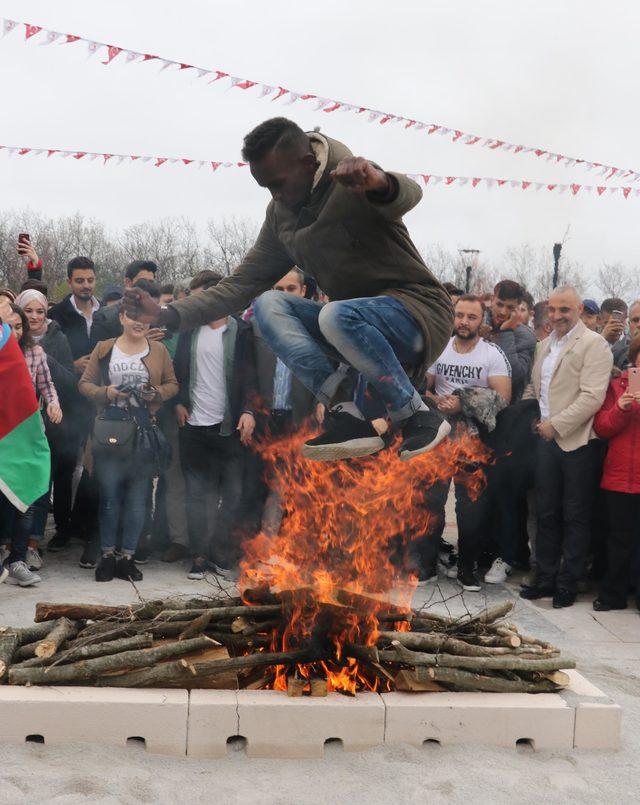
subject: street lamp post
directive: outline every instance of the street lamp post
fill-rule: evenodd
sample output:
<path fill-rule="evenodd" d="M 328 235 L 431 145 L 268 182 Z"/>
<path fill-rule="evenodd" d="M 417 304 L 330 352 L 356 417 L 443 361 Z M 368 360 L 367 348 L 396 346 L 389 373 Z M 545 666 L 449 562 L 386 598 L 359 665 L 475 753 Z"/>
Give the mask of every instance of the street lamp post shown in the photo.
<path fill-rule="evenodd" d="M 555 243 L 553 247 L 554 267 L 552 285 L 554 289 L 558 286 L 559 278 L 559 262 L 561 254 L 562 247 L 562 243 Z"/>
<path fill-rule="evenodd" d="M 477 268 L 478 256 L 481 250 L 477 249 L 471 249 L 467 248 L 458 250 L 466 264 L 465 269 L 466 274 L 465 283 L 465 289 L 466 293 L 470 293 L 472 272 Z"/>

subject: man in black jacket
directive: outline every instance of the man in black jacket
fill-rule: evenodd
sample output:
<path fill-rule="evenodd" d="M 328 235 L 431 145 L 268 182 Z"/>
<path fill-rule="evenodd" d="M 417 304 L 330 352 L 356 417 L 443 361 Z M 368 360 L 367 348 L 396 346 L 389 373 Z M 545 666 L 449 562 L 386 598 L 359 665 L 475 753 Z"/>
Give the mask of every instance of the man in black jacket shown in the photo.
<path fill-rule="evenodd" d="M 79 379 L 88 363 L 91 351 L 91 333 L 94 315 L 99 310 L 100 305 L 94 294 L 96 279 L 95 265 L 91 258 L 80 256 L 72 259 L 67 266 L 67 279 L 71 293 L 49 310 L 49 317 L 59 325 L 69 344 L 73 360 L 73 370 Z M 84 531 L 86 537 L 95 536 L 96 529 L 95 516 L 95 491 L 86 472 L 77 491 L 73 514 L 74 528 L 70 525 L 57 531 L 47 545 L 48 552 L 62 550 L 67 546 L 73 530 Z M 74 427 L 66 432 L 69 454 L 75 458 L 65 465 L 65 473 L 73 472 L 77 456 L 89 433 L 93 417 L 92 405 L 75 391 L 70 404 L 73 410 L 72 416 L 67 418 Z"/>
<path fill-rule="evenodd" d="M 69 262 L 67 268 L 67 282 L 72 292 L 49 310 L 49 317 L 59 324 L 70 345 L 76 374 L 82 375 L 88 363 L 91 350 L 91 330 L 94 316 L 100 305 L 94 294 L 96 277 L 94 261 L 87 257 L 76 257 Z"/>
<path fill-rule="evenodd" d="M 207 569 L 224 574 L 229 572 L 238 561 L 240 550 L 233 537 L 233 530 L 238 524 L 239 507 L 242 497 L 243 451 L 251 439 L 255 425 L 253 408 L 256 391 L 254 340 L 251 325 L 230 315 L 180 335 L 173 364 L 181 390 L 175 400 L 176 415 L 180 429 L 180 456 L 187 489 L 187 521 L 193 564 L 188 579 L 202 579 Z M 209 524 L 208 499 L 211 495 L 214 499 L 211 515 L 214 523 Z M 210 288 L 222 278 L 211 272 Z"/>

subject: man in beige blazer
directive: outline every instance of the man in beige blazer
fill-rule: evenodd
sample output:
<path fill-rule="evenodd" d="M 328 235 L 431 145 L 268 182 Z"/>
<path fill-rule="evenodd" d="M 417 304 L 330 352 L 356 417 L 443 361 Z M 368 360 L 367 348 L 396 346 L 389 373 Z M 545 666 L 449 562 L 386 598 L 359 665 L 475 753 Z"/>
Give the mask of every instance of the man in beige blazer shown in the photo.
<path fill-rule="evenodd" d="M 541 420 L 537 426 L 539 440 L 537 449 L 535 489 L 537 510 L 536 579 L 534 584 L 523 589 L 520 595 L 528 600 L 553 596 L 553 607 L 571 606 L 575 600 L 578 581 L 583 573 L 590 537 L 590 517 L 598 464 L 597 438 L 592 426 L 594 416 L 604 401 L 613 362 L 611 351 L 606 341 L 598 334 L 588 329 L 580 319 L 583 307 L 575 288 L 559 286 L 550 296 L 547 310 L 554 330 L 539 346 L 529 385 L 523 398 L 536 398 L 540 404 Z"/>

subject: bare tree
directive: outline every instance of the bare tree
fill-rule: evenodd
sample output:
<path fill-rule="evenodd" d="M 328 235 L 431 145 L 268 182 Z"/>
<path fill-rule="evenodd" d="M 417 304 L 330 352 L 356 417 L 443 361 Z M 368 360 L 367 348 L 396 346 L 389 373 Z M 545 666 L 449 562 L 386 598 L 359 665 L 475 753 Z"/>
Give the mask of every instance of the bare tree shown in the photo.
<path fill-rule="evenodd" d="M 208 242 L 205 251 L 205 261 L 208 267 L 218 271 L 225 276 L 230 274 L 240 263 L 255 241 L 257 233 L 257 226 L 251 219 L 231 217 L 220 221 L 208 220 L 207 225 Z"/>
<path fill-rule="evenodd" d="M 639 273 L 637 268 L 629 268 L 618 262 L 616 263 L 604 263 L 602 268 L 598 270 L 597 284 L 604 297 L 608 298 L 613 297 L 630 300 L 640 295 L 640 281 L 638 278 Z"/>
<path fill-rule="evenodd" d="M 537 248 L 526 243 L 519 246 L 509 248 L 498 265 L 499 273 L 502 278 L 509 278 L 518 282 L 531 293 L 536 301 L 546 299 L 553 288 L 553 258 L 551 250 L 544 247 Z M 559 278 L 560 284 L 573 286 L 580 294 L 584 294 L 588 283 L 579 264 L 565 258 L 561 258 L 559 266 Z"/>

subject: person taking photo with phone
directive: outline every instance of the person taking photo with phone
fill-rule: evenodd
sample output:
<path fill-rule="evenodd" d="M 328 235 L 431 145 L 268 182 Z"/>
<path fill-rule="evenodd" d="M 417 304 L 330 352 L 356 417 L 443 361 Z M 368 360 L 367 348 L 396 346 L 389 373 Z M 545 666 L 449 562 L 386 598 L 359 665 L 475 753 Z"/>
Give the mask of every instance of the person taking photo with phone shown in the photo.
<path fill-rule="evenodd" d="M 630 584 L 635 584 L 637 606 L 640 610 L 640 576 L 631 578 L 639 533 L 637 528 L 640 521 L 640 454 L 637 447 L 640 443 L 640 334 L 630 342 L 628 353 L 630 367 L 619 376 L 611 379 L 604 403 L 594 420 L 594 429 L 598 436 L 609 441 L 601 484 L 605 498 L 606 515 L 608 523 L 607 570 L 598 596 L 592 604 L 595 611 L 604 611 L 627 608 L 627 595 Z"/>
<path fill-rule="evenodd" d="M 163 344 L 148 338 L 149 326 L 131 319 L 121 310 L 120 318 L 123 334 L 117 338 L 99 342 L 95 347 L 79 384 L 79 391 L 96 405 L 100 416 L 108 409 L 115 422 L 119 413 L 113 410 L 143 405 L 152 418 L 163 403 L 177 394 L 178 386 L 170 356 Z M 98 449 L 94 428 L 92 443 L 92 462 L 98 482 L 99 501 L 98 514 L 101 551 L 102 555 L 95 573 L 96 581 L 110 581 L 115 577 L 137 581 L 143 578 L 133 559 L 144 524 L 148 497 L 155 468 L 143 453 L 131 451 L 126 443 Z M 116 561 L 116 540 L 121 511 L 122 515 L 122 540 L 120 556 Z"/>

